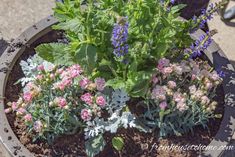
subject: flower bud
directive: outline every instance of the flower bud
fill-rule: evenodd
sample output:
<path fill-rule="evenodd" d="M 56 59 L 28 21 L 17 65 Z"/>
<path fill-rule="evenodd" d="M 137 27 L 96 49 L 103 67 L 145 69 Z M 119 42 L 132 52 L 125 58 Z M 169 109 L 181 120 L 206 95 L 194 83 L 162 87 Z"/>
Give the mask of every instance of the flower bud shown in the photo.
<path fill-rule="evenodd" d="M 12 106 L 12 102 L 8 102 L 7 105 L 8 106 Z"/>
<path fill-rule="evenodd" d="M 96 84 L 94 83 L 90 83 L 87 88 L 89 90 L 94 90 L 96 88 Z"/>
<path fill-rule="evenodd" d="M 210 106 L 215 107 L 219 104 L 215 101 L 213 101 L 210 105 Z"/>
<path fill-rule="evenodd" d="M 9 113 L 12 112 L 12 109 L 10 108 L 8 108 L 4 110 L 7 115 Z"/>
<path fill-rule="evenodd" d="M 219 85 L 220 83 L 220 81 L 215 81 L 215 85 Z"/>
<path fill-rule="evenodd" d="M 54 103 L 53 102 L 49 102 L 49 107 L 53 107 L 54 105 Z"/>
<path fill-rule="evenodd" d="M 22 103 L 21 107 L 26 108 L 28 105 L 26 103 Z"/>
<path fill-rule="evenodd" d="M 63 107 L 65 108 L 63 109 L 68 110 L 69 108 L 69 106 L 67 105 Z"/>

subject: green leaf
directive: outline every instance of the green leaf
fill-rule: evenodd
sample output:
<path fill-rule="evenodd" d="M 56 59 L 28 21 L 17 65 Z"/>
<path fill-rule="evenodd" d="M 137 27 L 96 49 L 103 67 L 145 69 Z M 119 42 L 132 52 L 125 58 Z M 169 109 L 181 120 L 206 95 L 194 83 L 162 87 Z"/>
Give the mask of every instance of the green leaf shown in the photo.
<path fill-rule="evenodd" d="M 85 143 L 85 146 L 86 152 L 89 157 L 93 157 L 103 150 L 106 144 L 106 143 L 102 135 L 99 135 L 93 138 L 88 139 Z"/>
<path fill-rule="evenodd" d="M 188 5 L 184 4 L 178 4 L 180 5 L 173 6 L 171 9 L 171 13 L 175 14 L 176 13 L 177 13 Z"/>
<path fill-rule="evenodd" d="M 135 58 L 130 65 L 129 68 L 130 71 L 135 72 L 137 71 L 137 68 L 138 64 Z"/>
<path fill-rule="evenodd" d="M 113 79 L 109 80 L 108 80 L 105 85 L 105 86 L 109 86 L 113 88 L 114 89 L 120 89 L 125 88 L 125 83 L 122 79 L 118 78 Z"/>
<path fill-rule="evenodd" d="M 73 62 L 73 58 L 70 53 L 66 51 L 67 46 L 66 44 L 58 43 L 51 43 L 47 44 L 42 44 L 35 48 L 37 54 L 45 60 L 57 65 L 71 65 Z"/>
<path fill-rule="evenodd" d="M 118 151 L 121 151 L 123 149 L 124 145 L 124 139 L 121 137 L 113 137 L 112 140 L 112 144 L 114 148 Z"/>
<path fill-rule="evenodd" d="M 166 53 L 170 46 L 168 45 L 170 44 L 164 43 L 159 43 L 157 49 L 156 48 L 156 53 L 153 55 L 156 56 L 158 58 L 165 56 Z"/>
<path fill-rule="evenodd" d="M 53 26 L 52 28 L 58 30 L 62 30 L 69 31 L 73 32 L 77 34 L 82 33 L 83 29 L 84 31 L 82 24 L 79 19 L 75 18 L 75 19 L 68 20 L 64 22 L 60 22 L 59 24 Z"/>
<path fill-rule="evenodd" d="M 148 90 L 149 84 L 149 80 L 152 74 L 153 73 L 145 71 L 141 71 L 137 73 L 135 72 L 129 72 L 128 75 L 128 79 L 126 83 L 126 87 L 128 92 L 133 97 L 145 97 L 146 94 Z"/>
<path fill-rule="evenodd" d="M 88 44 L 82 44 L 80 48 L 78 50 L 75 55 L 76 56 L 75 61 L 80 64 L 87 73 L 91 73 L 92 72 L 95 67 L 96 69 L 97 61 L 97 50 L 95 46 Z"/>
<path fill-rule="evenodd" d="M 111 66 L 113 64 L 111 62 L 105 59 L 102 59 L 100 63 L 99 62 L 99 66 Z"/>

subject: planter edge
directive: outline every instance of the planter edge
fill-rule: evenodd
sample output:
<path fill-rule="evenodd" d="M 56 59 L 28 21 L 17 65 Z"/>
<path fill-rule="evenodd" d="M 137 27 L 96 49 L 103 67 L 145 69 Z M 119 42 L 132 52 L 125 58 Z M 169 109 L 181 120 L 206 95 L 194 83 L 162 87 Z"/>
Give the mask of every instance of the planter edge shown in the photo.
<path fill-rule="evenodd" d="M 33 157 L 32 153 L 28 152 L 30 151 L 22 145 L 12 130 L 10 126 L 5 113 L 4 112 L 4 98 L 6 85 L 8 77 L 15 63 L 24 51 L 27 46 L 31 44 L 39 38 L 51 31 L 51 26 L 59 22 L 52 16 L 50 16 L 40 21 L 23 32 L 19 37 L 14 40 L 12 44 L 18 44 L 22 45 L 18 47 L 14 50 L 14 52 L 9 53 L 9 51 L 10 47 L 8 45 L 8 47 L 1 56 L 0 59 L 0 114 L 0 127 L 1 125 L 0 132 L 0 141 L 3 146 L 4 144 L 5 150 L 4 154 L 8 154 L 8 156 L 27 157 Z"/>
<path fill-rule="evenodd" d="M 224 152 L 226 149 L 225 147 L 229 145 L 230 140 L 231 140 L 234 133 L 235 127 L 235 73 L 234 68 L 225 54 L 220 48 L 213 40 L 211 45 L 205 51 L 205 53 L 216 69 L 220 69 L 225 73 L 225 77 L 222 84 L 223 86 L 225 97 L 225 102 L 223 118 L 218 131 L 216 135 L 208 146 L 208 150 L 206 150 L 202 152 L 202 156 L 216 157 L 221 156 L 222 156 Z M 205 31 L 199 30 L 190 36 L 194 39 L 198 39 L 202 34 L 206 35 Z M 231 151 L 235 151 L 234 149 Z"/>

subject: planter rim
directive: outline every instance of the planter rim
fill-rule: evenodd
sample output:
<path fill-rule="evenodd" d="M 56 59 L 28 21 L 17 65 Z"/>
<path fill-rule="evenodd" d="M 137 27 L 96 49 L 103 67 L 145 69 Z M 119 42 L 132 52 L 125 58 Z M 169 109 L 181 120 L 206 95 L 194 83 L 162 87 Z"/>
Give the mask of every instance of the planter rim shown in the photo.
<path fill-rule="evenodd" d="M 208 58 L 214 66 L 215 70 L 216 69 L 222 70 L 225 74 L 225 78 L 223 80 L 222 84 L 224 92 L 225 97 L 224 100 L 225 104 L 224 105 L 224 112 L 222 121 L 220 125 L 220 127 L 216 135 L 208 146 L 208 150 L 206 150 L 202 152 L 202 156 L 207 156 L 214 157 L 223 156 L 223 154 L 226 150 L 226 148 L 222 148 L 228 146 L 229 146 L 230 142 L 233 137 L 233 135 L 235 132 L 235 70 L 233 66 L 225 54 L 221 49 L 218 44 L 217 45 L 213 39 L 211 44 L 204 52 Z M 194 33 L 190 36 L 194 39 L 198 39 L 201 35 L 206 35 L 205 31 L 199 30 Z M 231 151 L 235 153 L 234 147 Z"/>
<path fill-rule="evenodd" d="M 42 20 L 25 31 L 19 37 L 13 41 L 13 44 L 19 42 L 23 43 L 23 46 L 19 48 L 16 48 L 14 52 L 8 54 L 9 47 L 6 49 L 0 58 L 0 127 L 0 141 L 4 146 L 8 152 L 9 156 L 26 157 L 32 157 L 34 156 L 18 139 L 11 128 L 4 111 L 4 100 L 6 84 L 10 73 L 14 65 L 17 60 L 22 54 L 27 46 L 31 44 L 39 38 L 51 31 L 51 26 L 59 22 L 52 16 L 50 16 Z M 223 82 L 223 85 L 225 97 L 225 105 L 224 116 L 219 129 L 215 137 L 208 146 L 209 147 L 217 148 L 221 146 L 227 146 L 233 135 L 235 128 L 235 82 L 234 84 L 235 72 L 233 66 L 232 66 L 224 53 L 213 40 L 211 46 L 204 52 L 216 68 L 222 68 L 226 75 Z M 202 152 L 202 156 L 206 156 L 217 157 L 221 155 L 225 151 L 221 149 L 210 149 Z M 201 30 L 199 30 L 190 36 L 194 39 L 198 39 L 202 35 L 206 33 Z"/>
<path fill-rule="evenodd" d="M 33 157 L 33 155 L 18 139 L 11 128 L 4 111 L 4 100 L 6 84 L 8 79 L 8 77 L 14 65 L 17 60 L 22 54 L 26 48 L 26 47 L 30 45 L 38 39 L 46 34 L 51 31 L 51 26 L 59 22 L 52 16 L 50 16 L 44 19 L 43 19 L 23 32 L 19 37 L 15 39 L 12 43 L 13 44 L 21 43 L 22 46 L 15 48 L 14 52 L 9 53 L 10 46 L 7 47 L 7 48 L 1 56 L 0 59 L 0 127 L 0 142 L 4 145 L 5 149 L 5 154 L 9 154 L 9 156 L 24 157 Z"/>

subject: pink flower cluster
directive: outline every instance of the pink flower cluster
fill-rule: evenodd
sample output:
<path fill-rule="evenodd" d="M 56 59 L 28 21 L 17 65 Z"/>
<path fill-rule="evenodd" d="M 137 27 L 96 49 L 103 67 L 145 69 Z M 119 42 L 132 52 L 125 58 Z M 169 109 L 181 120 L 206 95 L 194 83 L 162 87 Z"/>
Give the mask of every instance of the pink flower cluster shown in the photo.
<path fill-rule="evenodd" d="M 79 84 L 82 89 L 86 89 L 91 82 L 87 77 L 84 77 L 84 78 L 80 80 Z"/>
<path fill-rule="evenodd" d="M 81 118 L 85 121 L 90 121 L 92 116 L 92 114 L 91 110 L 87 109 L 82 109 L 81 114 Z"/>
<path fill-rule="evenodd" d="M 173 100 L 175 101 L 177 105 L 176 106 L 177 109 L 182 112 L 188 109 L 188 106 L 186 104 L 186 99 L 184 95 L 179 92 L 175 92 L 173 96 Z"/>
<path fill-rule="evenodd" d="M 203 104 L 207 108 L 214 109 L 214 102 L 211 108 L 210 105 L 211 101 L 208 97 L 209 93 L 219 84 L 223 81 L 219 76 L 216 71 L 211 71 L 211 67 L 206 62 L 189 60 L 190 61 L 182 61 L 179 63 L 170 63 L 170 60 L 165 58 L 161 58 L 158 62 L 156 70 L 151 80 L 152 86 L 151 95 L 151 99 L 155 100 L 159 105 L 160 109 L 164 110 L 171 104 L 175 104 L 175 108 L 181 112 L 186 111 L 189 107 L 189 101 L 194 101 L 199 102 L 203 107 Z"/>
<path fill-rule="evenodd" d="M 26 103 L 30 103 L 33 99 L 35 97 L 39 94 L 40 94 L 41 90 L 41 88 L 37 86 L 32 82 L 29 82 L 26 86 L 26 90 L 27 88 L 26 92 L 23 93 L 23 98 Z"/>
<path fill-rule="evenodd" d="M 151 98 L 154 99 L 165 100 L 166 98 L 166 92 L 164 88 L 158 85 L 156 86 L 155 87 L 152 91 Z"/>
<path fill-rule="evenodd" d="M 68 103 L 67 102 L 65 98 L 61 97 L 57 97 L 54 99 L 54 103 L 59 107 L 63 109 L 63 108 L 67 108 Z"/>
<path fill-rule="evenodd" d="M 82 101 L 89 105 L 89 109 L 83 109 L 81 112 L 81 118 L 85 121 L 87 121 L 87 119 L 91 119 L 92 114 L 97 115 L 95 116 L 100 116 L 101 112 L 100 114 L 101 108 L 104 108 L 106 104 L 106 98 L 105 100 L 104 96 L 92 96 L 92 94 L 90 93 L 86 93 L 82 95 L 81 98 Z M 91 117 L 88 117 L 89 116 Z"/>
<path fill-rule="evenodd" d="M 57 76 L 59 76 L 60 80 L 54 83 L 54 88 L 59 90 L 64 91 L 66 87 L 69 87 L 73 85 L 74 81 L 73 81 L 74 79 L 79 77 L 80 81 L 79 80 L 79 85 L 82 90 L 92 90 L 96 89 L 99 91 L 103 91 L 105 86 L 105 80 L 102 78 L 96 78 L 94 83 L 88 78 L 80 74 L 83 72 L 80 66 L 78 65 L 74 65 L 64 70 L 63 68 L 58 69 L 55 74 L 50 74 L 50 78 L 53 79 Z"/>
<path fill-rule="evenodd" d="M 32 93 L 28 92 L 24 93 L 23 97 L 26 102 L 31 102 L 33 98 Z"/>
<path fill-rule="evenodd" d="M 106 98 L 102 95 L 101 91 L 103 91 L 105 87 L 105 79 L 100 77 L 95 79 L 94 81 L 83 75 L 80 65 L 75 65 L 68 67 L 55 67 L 51 70 L 47 71 L 43 65 L 39 65 L 36 70 L 38 70 L 37 75 L 34 75 L 34 79 L 30 82 L 24 87 L 22 95 L 17 102 L 9 102 L 8 105 L 9 107 L 5 109 L 5 113 L 15 112 L 18 117 L 31 129 L 32 129 L 39 134 L 43 135 L 46 127 L 50 127 L 52 128 L 60 122 L 53 119 L 50 124 L 46 123 L 48 119 L 45 119 L 44 114 L 48 114 L 50 116 L 55 116 L 51 113 L 59 113 L 55 115 L 66 115 L 62 117 L 66 123 L 70 123 L 66 117 L 71 116 L 79 116 L 79 110 L 82 121 L 88 121 L 92 119 L 92 117 L 101 117 L 102 110 L 107 106 Z M 40 114 L 32 114 L 35 112 Z"/>
<path fill-rule="evenodd" d="M 55 83 L 54 86 L 55 89 L 58 89 L 62 91 L 67 87 L 71 86 L 73 82 L 73 78 L 74 80 L 75 78 L 80 76 L 82 72 L 82 70 L 80 66 L 81 65 L 74 65 L 70 67 L 69 67 L 64 70 L 63 68 L 57 70 L 56 73 L 60 77 L 61 81 Z M 51 78 L 53 79 L 54 77 L 55 76 L 51 74 L 50 77 Z"/>
<path fill-rule="evenodd" d="M 81 96 L 81 100 L 85 102 L 87 104 L 92 105 L 93 101 L 93 97 L 90 93 L 86 93 Z"/>
<path fill-rule="evenodd" d="M 96 78 L 95 81 L 96 86 L 98 91 L 103 91 L 105 86 L 106 81 L 105 80 L 104 78 Z"/>

